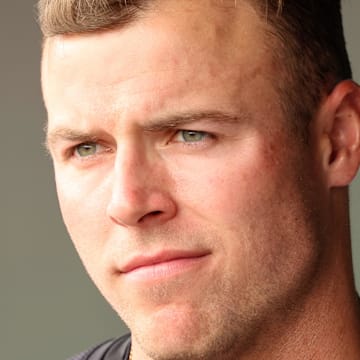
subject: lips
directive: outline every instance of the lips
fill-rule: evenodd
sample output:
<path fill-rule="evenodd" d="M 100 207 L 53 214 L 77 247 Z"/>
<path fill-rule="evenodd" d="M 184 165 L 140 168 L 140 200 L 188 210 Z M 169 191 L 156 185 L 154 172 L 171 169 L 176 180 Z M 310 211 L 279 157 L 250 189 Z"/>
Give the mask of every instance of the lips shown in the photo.
<path fill-rule="evenodd" d="M 154 269 L 161 266 L 169 266 L 177 264 L 183 264 L 193 262 L 200 260 L 210 254 L 208 251 L 174 251 L 163 251 L 159 253 L 152 255 L 143 255 L 135 256 L 119 268 L 119 272 L 126 274 L 137 271 L 137 270 L 149 268 L 150 269 Z"/>

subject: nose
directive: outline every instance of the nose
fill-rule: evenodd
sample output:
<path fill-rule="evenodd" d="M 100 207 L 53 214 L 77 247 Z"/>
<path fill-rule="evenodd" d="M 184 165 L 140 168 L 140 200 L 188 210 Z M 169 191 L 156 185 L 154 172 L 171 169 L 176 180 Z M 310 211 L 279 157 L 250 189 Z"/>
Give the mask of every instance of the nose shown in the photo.
<path fill-rule="evenodd" d="M 107 208 L 107 216 L 114 222 L 119 225 L 127 227 L 134 226 L 153 226 L 165 223 L 174 217 L 176 213 L 176 206 L 170 194 L 170 189 L 167 188 L 168 181 L 165 169 L 164 172 L 156 161 L 151 163 L 145 156 L 141 156 L 133 151 L 128 151 L 117 154 L 111 179 L 112 183 L 111 185 L 112 189 L 110 199 Z"/>

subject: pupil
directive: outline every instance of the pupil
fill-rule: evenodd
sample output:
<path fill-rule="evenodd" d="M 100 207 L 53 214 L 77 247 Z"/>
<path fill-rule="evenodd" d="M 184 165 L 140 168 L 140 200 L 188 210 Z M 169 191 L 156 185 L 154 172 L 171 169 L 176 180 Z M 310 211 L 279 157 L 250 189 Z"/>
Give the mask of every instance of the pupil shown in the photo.
<path fill-rule="evenodd" d="M 78 150 L 78 153 L 82 156 L 90 155 L 94 153 L 94 145 L 92 144 L 84 144 L 80 146 Z"/>
<path fill-rule="evenodd" d="M 201 140 L 203 134 L 199 132 L 193 131 L 186 131 L 183 136 L 184 136 L 184 139 L 188 141 L 197 141 Z"/>

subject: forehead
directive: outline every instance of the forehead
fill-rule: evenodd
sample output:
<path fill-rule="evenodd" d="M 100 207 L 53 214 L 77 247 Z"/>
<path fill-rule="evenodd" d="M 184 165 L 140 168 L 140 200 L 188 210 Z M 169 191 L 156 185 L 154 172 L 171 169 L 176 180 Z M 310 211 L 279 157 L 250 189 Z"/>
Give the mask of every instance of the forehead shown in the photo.
<path fill-rule="evenodd" d="M 160 6 L 151 10 L 138 20 L 122 28 L 104 32 L 84 35 L 57 36 L 46 41 L 43 58 L 43 85 L 45 101 L 48 110 L 52 111 L 59 104 L 58 99 L 67 95 L 70 99 L 75 94 L 82 93 L 84 101 L 96 107 L 95 103 L 106 96 L 107 102 L 115 106 L 122 103 L 123 94 L 129 107 L 129 96 L 143 95 L 150 92 L 164 95 L 169 98 L 176 92 L 178 97 L 180 92 L 194 93 L 205 86 L 210 94 L 212 88 L 222 83 L 237 85 L 249 81 L 265 68 L 266 58 L 265 26 L 253 8 L 245 2 L 239 1 L 235 8 L 225 1 L 221 7 L 215 1 L 175 1 L 169 0 Z M 211 79 L 216 79 L 216 84 L 205 83 Z"/>
<path fill-rule="evenodd" d="M 187 50 L 191 48 L 195 51 L 204 51 L 208 54 L 215 53 L 218 57 L 231 56 L 236 56 L 239 51 L 238 47 L 245 43 L 251 36 L 255 46 L 261 47 L 266 24 L 261 22 L 254 9 L 248 2 L 237 0 L 199 0 L 195 2 L 187 0 L 166 0 L 159 3 L 158 7 L 150 10 L 140 16 L 138 20 L 131 23 L 116 31 L 95 32 L 95 36 L 87 34 L 51 37 L 45 41 L 44 59 L 50 54 L 60 57 L 63 61 L 77 49 L 83 51 L 90 41 L 101 51 L 104 56 L 109 55 L 107 51 L 109 47 L 123 46 L 127 59 L 132 62 L 137 56 L 139 44 L 144 51 L 150 48 L 161 50 L 158 45 L 171 45 L 176 51 L 182 48 Z M 101 59 L 112 61 L 111 57 Z M 116 36 L 107 36 L 115 32 Z M 169 54 L 170 46 L 166 50 Z M 159 53 L 159 57 L 165 54 Z"/>

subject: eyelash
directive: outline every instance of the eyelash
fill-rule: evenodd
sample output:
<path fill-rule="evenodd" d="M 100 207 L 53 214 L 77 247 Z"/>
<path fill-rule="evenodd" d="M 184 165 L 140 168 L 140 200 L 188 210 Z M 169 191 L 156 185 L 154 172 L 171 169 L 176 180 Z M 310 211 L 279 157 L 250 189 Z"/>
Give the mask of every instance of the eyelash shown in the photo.
<path fill-rule="evenodd" d="M 177 144 L 187 149 L 194 148 L 200 148 L 205 147 L 208 143 L 208 142 L 217 138 L 215 134 L 207 132 L 208 131 L 195 130 L 183 129 L 179 129 L 174 132 L 169 141 L 166 145 Z M 197 140 L 191 141 L 185 141 L 187 140 L 183 138 L 187 134 L 188 135 L 192 134 L 196 136 L 200 136 L 202 138 Z M 182 137 L 182 139 L 179 139 L 179 137 Z"/>
<path fill-rule="evenodd" d="M 178 129 L 173 137 L 174 138 L 178 136 L 182 135 L 183 139 L 183 141 L 178 141 L 183 143 L 192 144 L 202 142 L 206 139 L 212 136 L 212 135 L 204 131 L 191 130 L 183 129 Z M 192 140 L 187 141 L 183 138 L 186 134 L 191 136 L 192 135 L 197 135 L 203 137 L 199 140 L 197 140 L 191 141 Z"/>
<path fill-rule="evenodd" d="M 87 141 L 89 142 L 85 142 L 77 144 L 71 147 L 68 152 L 67 156 L 70 157 L 75 158 L 80 161 L 85 161 L 91 159 L 92 159 L 98 156 L 100 152 L 110 152 L 111 150 L 112 149 L 106 147 L 100 143 L 99 143 L 95 141 Z M 81 156 L 78 152 L 81 147 L 85 147 L 86 146 L 95 146 L 95 152 L 96 153 L 83 156 Z M 103 150 L 98 150 L 99 147 L 103 148 Z"/>

